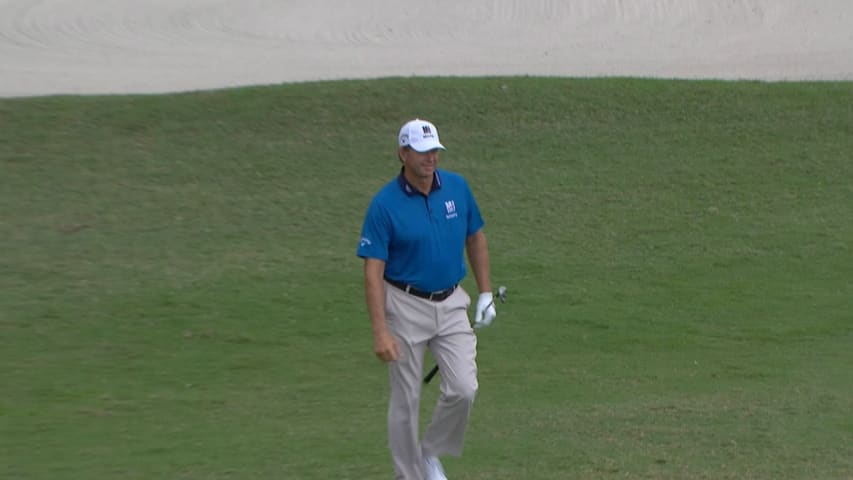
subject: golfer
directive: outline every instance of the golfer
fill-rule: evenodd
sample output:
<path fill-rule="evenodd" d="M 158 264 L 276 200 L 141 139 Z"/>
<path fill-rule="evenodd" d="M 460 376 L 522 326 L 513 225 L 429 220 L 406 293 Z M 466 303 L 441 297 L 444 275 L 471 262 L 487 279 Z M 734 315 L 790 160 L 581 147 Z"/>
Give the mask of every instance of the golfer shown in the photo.
<path fill-rule="evenodd" d="M 464 255 L 466 251 L 479 292 L 474 328 L 490 325 L 496 315 L 489 275 L 489 257 L 480 212 L 468 185 L 460 175 L 437 169 L 439 151 L 444 149 L 435 126 L 427 121 L 416 119 L 404 124 L 399 132 L 397 154 L 402 166 L 400 174 L 379 190 L 368 206 L 356 255 L 364 259 L 364 282 L 365 298 L 372 328 L 374 354 L 388 365 L 390 385 L 388 417 L 388 439 L 396 480 L 446 480 L 439 457 L 443 455 L 461 456 L 467 423 L 477 389 L 476 338 L 466 312 L 472 299 L 459 285 L 466 273 Z M 419 437 L 418 418 L 425 351 L 428 347 L 441 371 L 440 396 L 426 431 Z"/>

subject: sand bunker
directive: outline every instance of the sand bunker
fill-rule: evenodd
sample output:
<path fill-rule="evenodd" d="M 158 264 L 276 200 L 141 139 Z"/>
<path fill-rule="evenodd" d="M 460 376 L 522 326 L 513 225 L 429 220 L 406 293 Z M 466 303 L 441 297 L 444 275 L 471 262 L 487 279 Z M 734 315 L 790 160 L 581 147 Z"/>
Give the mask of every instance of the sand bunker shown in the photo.
<path fill-rule="evenodd" d="M 309 0 L 0 0 L 0 97 L 68 93 L 155 93 L 323 79 L 424 75 L 458 76 L 489 75 L 609 76 L 783 80 L 853 80 L 853 1 L 849 0 L 434 0 L 429 2 Z"/>

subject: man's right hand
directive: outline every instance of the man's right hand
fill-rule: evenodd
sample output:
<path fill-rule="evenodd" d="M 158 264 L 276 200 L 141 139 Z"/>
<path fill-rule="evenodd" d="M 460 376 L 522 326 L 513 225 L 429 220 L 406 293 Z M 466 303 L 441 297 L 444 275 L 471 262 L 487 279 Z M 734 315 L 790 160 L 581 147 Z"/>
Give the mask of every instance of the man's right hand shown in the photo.
<path fill-rule="evenodd" d="M 374 335 L 374 352 L 378 359 L 384 362 L 389 362 L 396 361 L 400 356 L 400 351 L 399 346 L 393 336 L 386 331 L 381 333 Z"/>

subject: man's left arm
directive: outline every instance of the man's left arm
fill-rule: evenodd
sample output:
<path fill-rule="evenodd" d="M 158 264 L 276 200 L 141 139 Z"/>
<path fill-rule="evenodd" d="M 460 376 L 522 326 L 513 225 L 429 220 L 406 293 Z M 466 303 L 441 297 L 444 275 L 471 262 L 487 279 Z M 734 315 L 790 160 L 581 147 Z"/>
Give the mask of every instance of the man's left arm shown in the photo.
<path fill-rule="evenodd" d="M 480 293 L 491 292 L 489 257 L 487 244 L 485 236 L 482 229 L 466 237 L 465 243 L 467 254 L 477 286 Z"/>
<path fill-rule="evenodd" d="M 491 289 L 490 278 L 489 258 L 487 244 L 485 236 L 481 230 L 479 230 L 466 238 L 466 249 L 473 273 L 479 292 L 474 320 L 474 328 L 479 328 L 490 325 L 496 316 L 496 312 L 494 304 L 494 297 Z"/>

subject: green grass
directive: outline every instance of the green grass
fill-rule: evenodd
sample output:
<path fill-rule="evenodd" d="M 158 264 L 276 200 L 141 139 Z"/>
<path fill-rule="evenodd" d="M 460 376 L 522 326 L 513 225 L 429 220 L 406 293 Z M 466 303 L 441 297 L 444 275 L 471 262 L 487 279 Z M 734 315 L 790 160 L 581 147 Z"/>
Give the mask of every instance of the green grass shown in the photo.
<path fill-rule="evenodd" d="M 302 84 L 164 96 L 61 97 L 0 99 L 0 479 L 391 479 L 385 436 L 387 372 L 374 358 L 361 287 L 361 262 L 353 255 L 364 210 L 373 193 L 396 173 L 395 133 L 403 121 L 418 115 L 437 123 L 446 146 L 441 165 L 468 177 L 486 219 L 494 284 L 507 284 L 510 294 L 493 327 L 480 333 L 480 389 L 463 457 L 444 462 L 453 479 L 853 479 L 853 333 L 853 83 L 684 82 L 659 80 L 498 78 L 494 79 L 400 79 Z M 433 385 L 424 391 L 424 417 L 437 395 Z"/>

